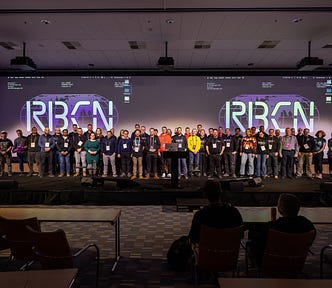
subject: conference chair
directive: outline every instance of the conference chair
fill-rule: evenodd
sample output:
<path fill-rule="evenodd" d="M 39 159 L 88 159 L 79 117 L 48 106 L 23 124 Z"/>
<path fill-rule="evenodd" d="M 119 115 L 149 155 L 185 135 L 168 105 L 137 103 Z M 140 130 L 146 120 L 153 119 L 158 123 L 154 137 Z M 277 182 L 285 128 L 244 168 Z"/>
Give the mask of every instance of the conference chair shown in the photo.
<path fill-rule="evenodd" d="M 40 231 L 40 225 L 38 220 L 36 217 L 24 219 L 8 219 L 0 216 L 0 224 L 3 234 L 2 238 L 6 244 L 10 248 L 11 254 L 11 260 L 18 262 L 24 262 L 23 266 L 20 266 L 19 270 L 24 270 L 33 264 L 36 259 L 35 255 L 32 250 L 32 248 L 34 245 L 34 240 L 30 236 L 27 225 L 31 227 L 36 231 Z"/>
<path fill-rule="evenodd" d="M 216 280 L 218 272 L 225 272 L 232 271 L 234 277 L 237 267 L 241 239 L 243 238 L 243 233 L 244 229 L 242 225 L 234 228 L 217 228 L 201 225 L 200 230 L 199 250 L 195 252 L 194 279 L 195 283 L 195 287 L 198 287 L 199 281 L 199 271 L 207 272 L 215 276 Z"/>
<path fill-rule="evenodd" d="M 326 245 L 321 249 L 320 256 L 320 278 L 324 278 L 325 268 L 326 265 L 332 266 L 332 245 Z"/>
<path fill-rule="evenodd" d="M 263 277 L 288 278 L 297 278 L 302 273 L 307 256 L 310 252 L 310 248 L 313 242 L 316 232 L 315 230 L 304 233 L 287 233 L 269 229 L 268 235 L 265 249 L 263 255 L 261 267 L 256 267 L 258 271 L 258 276 Z M 248 253 L 246 253 L 246 260 L 248 257 Z"/>
<path fill-rule="evenodd" d="M 93 255 L 93 259 L 96 260 L 96 287 L 98 287 L 99 277 L 100 256 L 99 247 L 95 244 L 88 244 L 82 248 L 77 251 L 73 251 L 68 242 L 65 232 L 61 228 L 55 231 L 47 232 L 42 232 L 26 227 L 30 230 L 30 234 L 35 241 L 35 245 L 33 248 L 34 253 L 41 265 L 43 269 L 62 269 L 71 268 L 79 266 L 82 266 L 80 260 L 84 260 L 80 256 L 90 248 L 94 248 L 97 252 Z"/>

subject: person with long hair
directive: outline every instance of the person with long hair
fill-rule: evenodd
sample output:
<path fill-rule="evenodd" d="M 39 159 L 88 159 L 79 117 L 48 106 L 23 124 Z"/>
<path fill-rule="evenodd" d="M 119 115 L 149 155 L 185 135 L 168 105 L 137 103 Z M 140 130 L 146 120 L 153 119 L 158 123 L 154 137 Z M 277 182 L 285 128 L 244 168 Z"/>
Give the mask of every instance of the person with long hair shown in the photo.
<path fill-rule="evenodd" d="M 315 135 L 314 142 L 313 157 L 313 161 L 315 169 L 315 177 L 319 179 L 322 179 L 323 167 L 323 153 L 326 145 L 326 141 L 324 137 L 326 136 L 326 133 L 322 130 L 318 130 Z"/>

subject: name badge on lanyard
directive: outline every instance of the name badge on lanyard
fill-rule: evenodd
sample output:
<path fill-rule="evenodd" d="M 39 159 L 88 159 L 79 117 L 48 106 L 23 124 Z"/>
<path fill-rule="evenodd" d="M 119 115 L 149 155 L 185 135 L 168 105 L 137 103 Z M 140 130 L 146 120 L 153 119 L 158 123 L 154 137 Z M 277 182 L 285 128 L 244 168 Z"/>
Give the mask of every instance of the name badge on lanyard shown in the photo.
<path fill-rule="evenodd" d="M 45 142 L 45 148 L 49 148 L 50 147 L 50 143 L 49 142 Z"/>
<path fill-rule="evenodd" d="M 68 148 L 68 143 L 66 141 L 64 144 L 64 148 Z"/>
<path fill-rule="evenodd" d="M 230 148 L 228 147 L 230 147 L 230 142 L 226 142 L 226 147 Z"/>
<path fill-rule="evenodd" d="M 124 143 L 123 145 L 123 149 L 127 149 L 127 143 Z"/>
<path fill-rule="evenodd" d="M 79 141 L 78 144 L 78 146 L 82 146 L 83 142 L 81 141 Z"/>
<path fill-rule="evenodd" d="M 134 150 L 137 154 L 139 151 L 139 147 L 137 145 L 135 148 L 134 146 Z"/>
<path fill-rule="evenodd" d="M 110 146 L 108 144 L 106 147 L 106 151 L 110 151 Z"/>
<path fill-rule="evenodd" d="M 35 148 L 35 142 L 32 142 L 31 144 L 31 148 Z"/>
<path fill-rule="evenodd" d="M 217 148 L 217 144 L 215 143 L 213 143 L 212 146 L 212 148 L 215 148 L 213 149 Z"/>

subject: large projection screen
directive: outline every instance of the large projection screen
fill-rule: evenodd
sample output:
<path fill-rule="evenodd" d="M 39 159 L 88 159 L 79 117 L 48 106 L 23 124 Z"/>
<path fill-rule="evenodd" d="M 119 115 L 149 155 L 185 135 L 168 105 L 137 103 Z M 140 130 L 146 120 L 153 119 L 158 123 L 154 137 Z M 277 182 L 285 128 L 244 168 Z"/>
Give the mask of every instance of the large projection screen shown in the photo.
<path fill-rule="evenodd" d="M 198 124 L 202 124 L 204 128 L 214 127 L 233 128 L 239 127 L 243 132 L 246 127 L 264 125 L 266 130 L 269 128 L 280 129 L 282 133 L 286 127 L 310 128 L 312 136 L 318 129 L 323 129 L 329 138 L 332 128 L 332 89 L 331 76 L 1 76 L 0 81 L 1 104 L 0 109 L 0 129 L 8 131 L 8 137 L 13 140 L 16 136 L 15 129 L 21 129 L 26 136 L 35 125 L 40 133 L 47 125 L 53 132 L 55 127 L 71 129 L 73 123 L 85 129 L 90 122 L 95 128 L 100 127 L 104 132 L 114 127 L 117 133 L 122 129 L 133 130 L 135 123 L 159 129 L 163 126 L 173 129 L 178 126 L 192 128 Z"/>

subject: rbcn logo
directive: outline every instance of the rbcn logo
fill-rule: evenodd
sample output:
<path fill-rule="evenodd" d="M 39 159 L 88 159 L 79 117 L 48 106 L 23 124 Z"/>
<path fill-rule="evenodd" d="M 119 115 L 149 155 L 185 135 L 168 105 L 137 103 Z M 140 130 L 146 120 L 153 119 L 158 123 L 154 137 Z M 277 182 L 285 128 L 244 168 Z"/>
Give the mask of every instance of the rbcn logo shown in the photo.
<path fill-rule="evenodd" d="M 52 132 L 56 126 L 62 129 L 67 128 L 74 124 L 76 124 L 84 129 L 90 123 L 92 124 L 94 131 L 98 126 L 104 130 L 109 130 L 117 125 L 119 116 L 118 111 L 112 101 L 109 100 L 99 95 L 95 94 L 41 94 L 26 102 L 22 108 L 20 113 L 21 123 L 26 127 L 26 131 L 30 131 L 33 126 L 35 126 L 43 131 L 45 127 L 49 127 Z"/>

